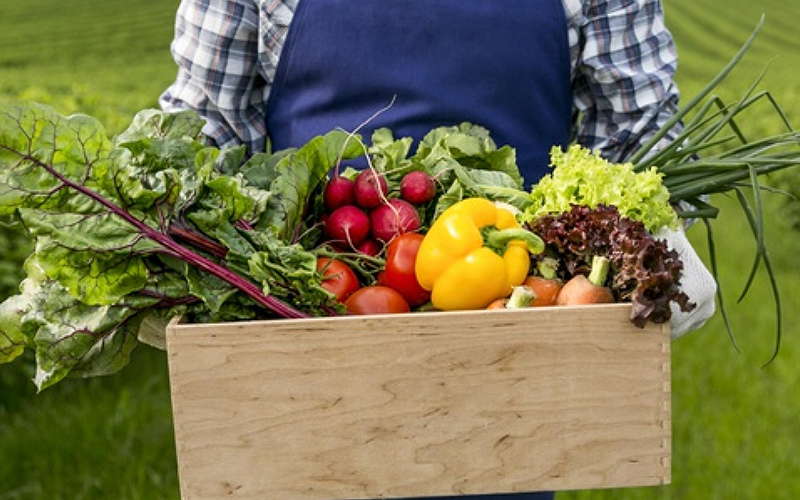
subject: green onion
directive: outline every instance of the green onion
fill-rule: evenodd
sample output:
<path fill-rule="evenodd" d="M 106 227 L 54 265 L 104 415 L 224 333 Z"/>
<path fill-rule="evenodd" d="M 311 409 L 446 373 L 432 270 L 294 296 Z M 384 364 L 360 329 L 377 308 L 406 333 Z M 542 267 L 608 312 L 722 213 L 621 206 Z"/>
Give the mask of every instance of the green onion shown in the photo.
<path fill-rule="evenodd" d="M 800 131 L 793 129 L 784 111 L 769 92 L 754 90 L 763 77 L 763 73 L 737 102 L 727 104 L 712 92 L 738 64 L 753 42 L 764 21 L 763 15 L 755 30 L 730 62 L 695 96 L 674 115 L 630 160 L 637 172 L 654 167 L 663 175 L 663 182 L 670 194 L 670 201 L 679 207 L 679 217 L 704 220 L 706 226 L 711 257 L 711 270 L 718 282 L 714 242 L 709 219 L 717 218 L 719 210 L 709 203 L 709 195 L 733 192 L 747 217 L 756 245 L 756 252 L 748 278 L 739 300 L 747 293 L 756 273 L 762 265 L 767 271 L 772 288 L 777 319 L 776 336 L 774 351 L 767 364 L 775 359 L 779 351 L 782 332 L 780 294 L 764 239 L 764 225 L 761 192 L 771 190 L 759 182 L 760 176 L 780 170 L 800 166 Z M 749 138 L 738 124 L 744 121 L 743 113 L 765 102 L 786 132 L 755 138 Z M 736 343 L 721 293 L 718 289 L 718 298 L 723 319 L 732 341 Z M 684 124 L 677 135 L 664 147 L 662 141 L 680 125 Z M 746 192 L 752 193 L 753 202 L 746 196 Z"/>

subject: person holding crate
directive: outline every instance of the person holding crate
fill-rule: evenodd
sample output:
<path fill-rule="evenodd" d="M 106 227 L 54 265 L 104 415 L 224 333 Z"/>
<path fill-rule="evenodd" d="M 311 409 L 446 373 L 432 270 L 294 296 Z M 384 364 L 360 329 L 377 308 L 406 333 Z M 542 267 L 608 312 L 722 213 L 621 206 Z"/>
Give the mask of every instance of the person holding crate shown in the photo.
<path fill-rule="evenodd" d="M 217 146 L 244 144 L 250 153 L 298 146 L 337 127 L 369 137 L 372 130 L 387 126 L 397 135 L 419 139 L 433 127 L 470 122 L 486 127 L 496 142 L 514 146 L 523 178 L 531 185 L 548 171 L 550 147 L 576 142 L 599 152 L 610 161 L 625 161 L 675 113 L 680 95 L 673 79 L 678 61 L 672 36 L 665 25 L 661 0 L 513 0 L 503 1 L 440 0 L 435 2 L 415 0 L 352 2 L 341 0 L 182 0 L 178 10 L 172 52 L 179 69 L 174 83 L 159 97 L 163 110 L 195 109 L 207 122 L 202 132 Z M 684 288 L 698 288 L 705 302 L 693 314 L 676 314 L 672 324 L 674 337 L 700 327 L 713 313 L 713 279 L 694 253 L 681 230 L 672 237 L 671 245 L 695 261 L 686 266 Z M 531 493 L 518 498 L 552 498 L 552 493 Z"/>

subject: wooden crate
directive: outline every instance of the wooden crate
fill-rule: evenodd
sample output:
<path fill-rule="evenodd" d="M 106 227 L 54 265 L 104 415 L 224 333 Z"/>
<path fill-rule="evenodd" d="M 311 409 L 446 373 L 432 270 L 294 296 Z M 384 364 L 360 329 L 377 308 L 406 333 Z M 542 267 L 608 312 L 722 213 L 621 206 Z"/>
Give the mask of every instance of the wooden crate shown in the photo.
<path fill-rule="evenodd" d="M 281 320 L 217 324 L 170 324 L 167 335 L 171 389 L 182 500 L 220 499 L 335 500 L 659 485 L 670 482 L 671 437 L 670 414 L 670 342 L 668 325 L 650 325 L 641 330 L 629 324 L 629 304 L 568 308 L 541 308 L 512 311 L 481 311 Z"/>

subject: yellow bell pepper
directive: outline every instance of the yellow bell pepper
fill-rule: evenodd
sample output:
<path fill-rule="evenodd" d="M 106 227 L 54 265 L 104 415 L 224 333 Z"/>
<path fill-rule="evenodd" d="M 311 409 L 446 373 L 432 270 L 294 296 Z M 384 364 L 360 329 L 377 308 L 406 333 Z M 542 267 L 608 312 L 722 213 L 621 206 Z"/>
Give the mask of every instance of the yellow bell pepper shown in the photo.
<path fill-rule="evenodd" d="M 420 245 L 415 264 L 415 272 L 420 285 L 431 292 L 431 302 L 434 307 L 441 310 L 480 309 L 487 307 L 493 300 L 509 296 L 514 286 L 520 285 L 527 276 L 530 266 L 530 253 L 540 253 L 544 247 L 542 240 L 533 233 L 522 228 L 511 211 L 498 206 L 490 200 L 479 198 L 467 198 L 449 207 L 431 226 Z"/>

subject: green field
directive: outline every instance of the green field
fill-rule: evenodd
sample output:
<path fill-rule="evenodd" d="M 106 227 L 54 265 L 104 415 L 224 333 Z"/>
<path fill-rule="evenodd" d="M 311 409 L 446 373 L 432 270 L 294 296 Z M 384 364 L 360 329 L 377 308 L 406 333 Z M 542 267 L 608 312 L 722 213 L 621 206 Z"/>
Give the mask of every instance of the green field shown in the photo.
<path fill-rule="evenodd" d="M 800 471 L 798 425 L 800 421 L 800 310 L 797 298 L 800 293 L 800 235 L 781 214 L 785 207 L 776 196 L 768 197 L 767 242 L 780 283 L 784 308 L 784 337 L 780 357 L 766 368 L 761 367 L 772 353 L 775 329 L 773 300 L 763 272 L 743 301 L 736 303 L 754 255 L 752 239 L 735 202 L 719 198 L 723 214 L 713 225 L 725 298 L 740 350 L 734 348 L 719 314 L 702 329 L 673 343 L 673 483 L 662 487 L 561 493 L 558 499 L 654 499 L 709 500 L 759 499 L 790 500 L 800 498 Z M 0 367 L 0 500 L 179 499 L 165 354 L 145 346 L 136 351 L 132 364 L 120 374 L 100 379 L 67 381 L 36 395 L 27 360 Z M 168 51 L 177 0 L 141 0 L 133 4 L 116 0 L 31 0 L 0 3 L 0 101 L 21 98 L 51 103 L 64 113 L 83 112 L 96 116 L 113 132 L 121 130 L 136 110 L 156 105 L 157 96 L 173 77 L 175 70 Z M 793 23 L 800 17 L 800 4 L 786 0 L 706 0 L 665 0 L 668 23 L 676 37 L 680 57 L 679 86 L 686 96 L 695 93 L 734 55 L 764 13 L 767 20 L 752 50 L 719 91 L 727 100 L 739 96 L 763 70 L 769 68 L 761 87 L 771 91 L 795 123 L 800 122 L 800 34 Z M 19 254 L 25 251 L 9 229 L 0 240 L 0 285 L 19 274 Z M 690 232 L 702 255 L 706 255 L 704 227 L 698 225 Z M 773 119 L 765 115 L 749 124 L 762 129 L 777 128 Z"/>

